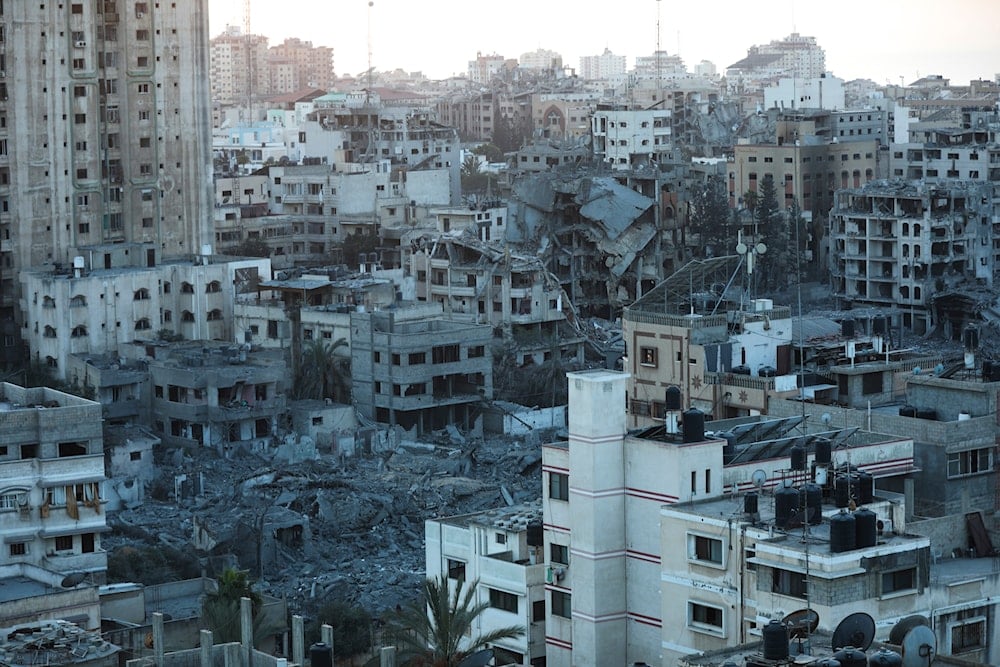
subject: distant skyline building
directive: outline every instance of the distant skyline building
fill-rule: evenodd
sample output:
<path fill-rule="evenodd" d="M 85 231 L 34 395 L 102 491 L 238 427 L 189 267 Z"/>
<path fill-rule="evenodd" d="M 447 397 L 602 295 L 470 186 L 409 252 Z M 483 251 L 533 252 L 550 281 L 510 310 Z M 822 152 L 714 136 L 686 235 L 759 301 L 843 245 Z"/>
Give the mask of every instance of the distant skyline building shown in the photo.
<path fill-rule="evenodd" d="M 266 36 L 253 34 L 247 37 L 239 26 L 227 26 L 225 32 L 211 39 L 211 93 L 213 101 L 227 105 L 244 103 L 251 93 L 255 98 L 271 94 L 270 75 L 268 64 L 268 40 Z"/>
<path fill-rule="evenodd" d="M 22 334 L 24 301 L 35 296 L 20 293 L 18 275 L 27 268 L 70 268 L 77 256 L 94 254 L 98 246 L 130 244 L 134 255 L 142 254 L 144 263 L 155 264 L 164 257 L 194 254 L 211 240 L 211 153 L 207 0 L 175 0 L 169 3 L 131 2 L 89 2 L 73 1 L 62 3 L 24 3 L 0 5 L 0 29 L 6 49 L 0 67 L 0 100 L 0 272 L 0 364 L 23 364 Z"/>
<path fill-rule="evenodd" d="M 563 59 L 561 55 L 555 51 L 539 48 L 534 51 L 521 54 L 519 58 L 519 66 L 523 69 L 548 70 L 561 68 L 563 63 Z"/>
<path fill-rule="evenodd" d="M 602 54 L 594 56 L 584 56 L 580 58 L 579 77 L 586 80 L 606 80 L 625 75 L 627 70 L 626 57 L 614 54 L 606 47 Z"/>

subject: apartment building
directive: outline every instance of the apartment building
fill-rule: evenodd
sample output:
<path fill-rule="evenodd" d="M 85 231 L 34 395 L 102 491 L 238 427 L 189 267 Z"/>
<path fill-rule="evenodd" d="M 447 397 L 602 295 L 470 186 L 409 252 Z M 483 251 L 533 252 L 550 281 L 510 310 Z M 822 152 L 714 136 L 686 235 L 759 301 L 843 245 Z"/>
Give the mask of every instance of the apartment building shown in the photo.
<path fill-rule="evenodd" d="M 384 423 L 397 424 L 423 432 L 444 428 L 449 423 L 469 428 L 481 408 L 480 403 L 493 398 L 491 346 L 494 332 L 491 326 L 453 321 L 439 317 L 397 321 L 392 310 L 374 313 L 357 312 L 351 313 L 351 338 L 353 395 L 357 409 L 364 417 Z"/>
<path fill-rule="evenodd" d="M 629 169 L 635 167 L 638 161 L 647 162 L 655 162 L 659 154 L 673 150 L 671 126 L 672 109 L 651 109 L 639 110 L 598 108 L 591 117 L 591 134 L 593 138 L 593 158 L 608 163 L 615 169 Z"/>
<path fill-rule="evenodd" d="M 475 86 L 489 86 L 496 79 L 504 79 L 507 73 L 511 72 L 518 67 L 517 60 L 504 58 L 496 53 L 485 55 L 478 51 L 476 59 L 468 61 L 468 81 Z"/>
<path fill-rule="evenodd" d="M 783 75 L 805 80 L 820 78 L 826 71 L 824 49 L 818 45 L 814 37 L 793 33 L 784 39 L 774 40 L 768 44 L 750 46 L 746 57 L 726 67 L 727 84 L 731 92 L 750 89 L 761 88 L 768 80 L 776 80 Z"/>
<path fill-rule="evenodd" d="M 3 539 L 0 563 L 5 573 L 11 572 L 11 566 L 43 569 L 42 575 L 82 573 L 94 584 L 104 584 L 108 555 L 101 545 L 101 534 L 106 531 L 104 454 L 100 403 L 43 387 L 27 388 L 4 382 L 0 386 L 0 479 L 0 533 Z"/>
<path fill-rule="evenodd" d="M 294 38 L 286 38 L 282 43 L 272 46 L 268 51 L 269 73 L 272 93 L 276 94 L 296 92 L 308 88 L 331 90 L 334 86 L 335 77 L 334 68 L 334 51 L 331 47 L 313 46 L 312 42 Z"/>
<path fill-rule="evenodd" d="M 578 75 L 585 80 L 614 80 L 625 76 L 627 68 L 626 56 L 613 54 L 609 49 L 605 48 L 604 52 L 600 55 L 580 56 Z"/>
<path fill-rule="evenodd" d="M 211 98 L 214 102 L 225 105 L 245 105 L 250 98 L 256 99 L 272 94 L 271 83 L 271 75 L 268 59 L 268 40 L 266 36 L 253 34 L 245 35 L 240 27 L 229 25 L 223 33 L 210 40 L 210 68 Z"/>
<path fill-rule="evenodd" d="M 948 289 L 976 283 L 992 284 L 998 254 L 994 246 L 993 188 L 991 183 L 971 181 L 944 181 L 934 184 L 909 181 L 892 181 L 875 183 L 838 192 L 829 227 L 831 249 L 830 266 L 833 294 L 843 301 L 863 305 L 900 308 L 905 325 L 918 333 L 929 331 L 936 324 L 946 324 L 957 334 L 966 323 L 969 312 L 934 312 L 932 297 Z"/>
<path fill-rule="evenodd" d="M 543 446 L 545 554 L 566 553 L 567 563 L 546 562 L 564 569 L 564 578 L 547 583 L 546 641 L 548 665 L 673 664 L 683 656 L 746 643 L 759 636 L 763 625 L 807 605 L 819 613 L 819 630 L 830 631 L 846 614 L 863 609 L 880 621 L 876 631 L 884 638 L 893 624 L 914 613 L 933 617 L 942 637 L 954 626 L 968 623 L 985 633 L 976 651 L 988 646 L 994 630 L 979 622 L 997 612 L 989 591 L 996 574 L 981 575 L 993 566 L 990 558 L 973 558 L 957 565 L 935 562 L 931 551 L 936 538 L 922 535 L 907 522 L 906 495 L 900 492 L 913 470 L 914 446 L 912 438 L 828 425 L 809 426 L 802 418 L 721 420 L 714 435 L 705 432 L 704 414 L 692 409 L 655 428 L 627 433 L 625 410 L 608 410 L 624 400 L 628 374 L 600 370 L 568 373 L 570 395 L 568 440 Z M 967 589 L 956 588 L 963 572 L 976 582 Z M 965 609 L 976 610 L 972 616 L 955 613 Z"/>
<path fill-rule="evenodd" d="M 4 199 L 0 219 L 0 322 L 6 322 L 0 352 L 8 363 L 21 363 L 25 353 L 19 340 L 25 320 L 17 302 L 21 295 L 20 272 L 58 264 L 68 265 L 80 247 L 124 243 L 148 244 L 156 259 L 195 253 L 210 240 L 211 180 L 208 38 L 208 13 L 206 0 L 147 1 L 103 0 L 7 5 L 0 15 L 4 46 L 0 70 L 4 92 L 0 96 L 0 110 L 5 120 L 0 133 L 0 198 Z"/>
<path fill-rule="evenodd" d="M 668 409 L 666 403 L 670 387 L 679 392 L 673 409 L 694 407 L 715 418 L 767 413 L 769 396 L 796 390 L 796 379 L 791 374 L 792 326 L 790 308 L 774 305 L 772 299 L 747 299 L 744 287 L 748 278 L 741 256 L 729 256 L 692 261 L 625 309 L 622 319 L 622 331 L 628 353 L 623 366 L 630 373 L 627 385 L 629 428 L 646 427 L 662 422 Z"/>
<path fill-rule="evenodd" d="M 491 646 L 497 663 L 532 667 L 546 664 L 545 649 L 545 582 L 560 577 L 554 569 L 546 569 L 544 554 L 541 502 L 522 504 L 470 514 L 425 521 L 426 576 L 430 578 L 446 576 L 450 586 L 467 586 L 476 583 L 475 603 L 488 602 L 489 608 L 473 620 L 472 636 L 481 636 L 500 628 L 516 626 L 525 629 L 524 636 L 502 640 Z"/>
<path fill-rule="evenodd" d="M 31 348 L 33 359 L 48 366 L 57 378 L 66 378 L 68 355 L 83 353 L 117 353 L 119 348 L 136 340 L 153 340 L 162 329 L 177 333 L 188 339 L 233 340 L 233 304 L 238 295 L 252 293 L 260 280 L 270 278 L 270 260 L 265 258 L 242 259 L 210 255 L 211 246 L 206 246 L 207 255 L 158 264 L 150 260 L 155 251 L 153 245 L 119 244 L 92 248 L 81 248 L 72 265 L 52 270 L 24 270 L 20 276 L 23 293 L 21 308 L 25 315 L 25 337 Z"/>

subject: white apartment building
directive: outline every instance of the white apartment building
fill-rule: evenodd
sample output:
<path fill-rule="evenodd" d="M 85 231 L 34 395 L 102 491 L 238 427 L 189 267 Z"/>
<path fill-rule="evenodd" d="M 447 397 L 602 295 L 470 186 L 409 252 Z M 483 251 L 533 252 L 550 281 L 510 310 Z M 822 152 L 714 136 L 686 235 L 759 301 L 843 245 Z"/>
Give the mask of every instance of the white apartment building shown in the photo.
<path fill-rule="evenodd" d="M 790 109 L 817 109 L 840 110 L 845 108 L 845 96 L 844 81 L 829 74 L 824 74 L 819 77 L 810 79 L 782 78 L 775 84 L 764 89 L 764 106 L 767 110 L 771 108 Z"/>
<path fill-rule="evenodd" d="M 541 70 L 552 70 L 561 68 L 563 60 L 560 54 L 551 50 L 539 48 L 534 51 L 523 53 L 518 60 L 519 67 L 522 69 Z"/>
<path fill-rule="evenodd" d="M 92 584 L 104 584 L 108 556 L 101 545 L 101 534 L 107 530 L 105 508 L 106 503 L 101 408 L 99 403 L 44 387 L 28 388 L 3 382 L 0 387 L 0 535 L 3 539 L 0 554 L 0 572 L 11 572 L 9 566 L 33 567 L 62 575 L 82 572 Z"/>
<path fill-rule="evenodd" d="M 557 571 L 545 567 L 542 539 L 542 515 L 540 503 L 500 508 L 472 514 L 425 521 L 426 576 L 433 579 L 445 575 L 452 586 L 477 584 L 475 602 L 489 602 L 489 608 L 474 620 L 472 636 L 482 635 L 503 627 L 518 626 L 526 631 L 521 637 L 506 639 L 492 646 L 497 664 L 532 666 L 545 665 L 545 581 L 558 579 Z"/>
<path fill-rule="evenodd" d="M 168 2 L 105 0 L 61 2 L 5 3 L 0 19 L 5 48 L 0 59 L 0 112 L 5 120 L 0 130 L 0 240 L 0 320 L 15 324 L 5 331 L 9 361 L 20 361 L 25 354 L 18 338 L 23 320 L 18 306 L 20 270 L 70 263 L 78 247 L 109 243 L 146 243 L 158 258 L 192 254 L 210 240 L 211 180 L 208 27 L 208 0 L 179 0 Z"/>
<path fill-rule="evenodd" d="M 627 69 L 626 56 L 613 54 L 609 49 L 605 48 L 604 53 L 597 55 L 580 57 L 579 70 L 578 74 L 581 79 L 588 80 L 613 80 L 625 76 Z"/>
<path fill-rule="evenodd" d="M 671 110 L 667 109 L 635 110 L 598 108 L 591 117 L 591 129 L 593 140 L 593 154 L 596 159 L 606 162 L 614 169 L 630 169 L 637 163 L 655 160 L 658 154 L 669 151 L 672 147 Z"/>

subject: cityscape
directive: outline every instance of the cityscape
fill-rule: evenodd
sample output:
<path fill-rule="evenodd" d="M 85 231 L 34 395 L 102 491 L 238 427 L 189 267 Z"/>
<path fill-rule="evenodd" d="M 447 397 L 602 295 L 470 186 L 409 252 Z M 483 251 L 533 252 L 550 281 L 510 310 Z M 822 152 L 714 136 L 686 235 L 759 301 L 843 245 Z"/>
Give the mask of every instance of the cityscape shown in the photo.
<path fill-rule="evenodd" d="M 345 8 L 353 23 L 295 33 L 259 0 L 70 0 L 30 4 L 0 0 L 0 629 L 0 666 L 69 665 L 80 667 L 590 666 L 747 667 L 1000 664 L 1000 262 L 1000 56 L 980 41 L 992 7 L 970 23 L 967 44 L 930 45 L 914 67 L 942 67 L 902 77 L 873 60 L 870 78 L 854 78 L 865 60 L 806 7 L 770 23 L 747 19 L 741 39 L 715 51 L 664 2 L 622 6 L 637 27 L 580 33 L 577 15 L 559 31 L 535 32 L 547 9 L 508 42 L 538 41 L 533 49 L 503 52 L 502 29 L 467 38 L 401 47 L 392 40 L 406 12 L 386 0 Z M 915 43 L 901 34 L 897 57 Z"/>

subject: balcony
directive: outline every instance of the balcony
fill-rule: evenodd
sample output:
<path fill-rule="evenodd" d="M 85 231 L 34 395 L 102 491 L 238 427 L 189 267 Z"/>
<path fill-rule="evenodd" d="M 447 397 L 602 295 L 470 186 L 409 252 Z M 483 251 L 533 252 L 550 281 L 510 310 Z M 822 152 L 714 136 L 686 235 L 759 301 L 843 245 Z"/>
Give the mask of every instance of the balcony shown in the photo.
<path fill-rule="evenodd" d="M 54 553 L 46 555 L 43 559 L 43 566 L 48 569 L 57 572 L 95 571 L 107 569 L 107 552 L 102 549 L 98 549 L 93 552 L 87 553 Z"/>

